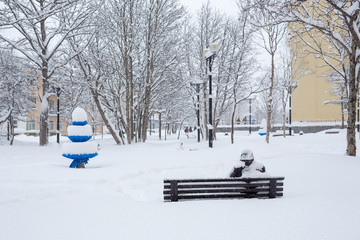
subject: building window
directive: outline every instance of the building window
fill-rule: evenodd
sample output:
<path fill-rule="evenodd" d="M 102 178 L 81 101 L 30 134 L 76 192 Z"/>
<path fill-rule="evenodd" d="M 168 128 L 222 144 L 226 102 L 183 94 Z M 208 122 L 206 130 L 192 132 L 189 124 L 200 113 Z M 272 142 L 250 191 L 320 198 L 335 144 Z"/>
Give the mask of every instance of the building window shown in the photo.
<path fill-rule="evenodd" d="M 37 86 L 37 82 L 36 79 L 37 81 L 36 77 L 32 76 L 29 76 L 27 79 L 27 80 L 31 87 L 32 86 Z"/>
<path fill-rule="evenodd" d="M 63 122 L 61 121 L 59 121 L 59 131 L 62 131 L 63 127 Z"/>
<path fill-rule="evenodd" d="M 49 100 L 49 110 L 51 114 L 55 114 L 55 101 L 53 100 Z"/>
<path fill-rule="evenodd" d="M 49 121 L 49 130 L 54 130 L 54 121 Z"/>
<path fill-rule="evenodd" d="M 29 97 L 29 101 L 31 102 L 31 106 L 32 108 L 36 108 L 36 97 Z"/>
<path fill-rule="evenodd" d="M 13 120 L 13 126 L 14 128 L 18 128 L 18 121 L 17 120 Z"/>
<path fill-rule="evenodd" d="M 34 120 L 30 120 L 32 121 L 27 121 L 26 126 L 26 130 L 35 130 L 36 129 L 35 126 L 36 125 Z"/>

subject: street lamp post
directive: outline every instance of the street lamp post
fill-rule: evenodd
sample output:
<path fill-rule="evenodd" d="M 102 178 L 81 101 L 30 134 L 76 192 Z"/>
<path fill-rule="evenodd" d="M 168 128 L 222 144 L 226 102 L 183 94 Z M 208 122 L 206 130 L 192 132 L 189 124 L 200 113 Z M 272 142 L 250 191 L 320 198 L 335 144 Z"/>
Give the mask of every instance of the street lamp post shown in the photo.
<path fill-rule="evenodd" d="M 292 120 L 292 94 L 296 87 L 297 87 L 296 83 L 293 83 L 289 88 L 289 136 L 293 135 L 292 134 L 292 126 L 291 128 Z"/>
<path fill-rule="evenodd" d="M 213 128 L 212 109 L 212 68 L 213 62 L 216 56 L 216 54 L 219 50 L 219 45 L 214 43 L 212 44 L 210 44 L 210 48 L 204 50 L 204 56 L 207 62 L 209 69 L 208 75 L 209 81 L 209 127 L 208 125 L 209 133 L 209 147 L 212 148 L 213 146 Z"/>
<path fill-rule="evenodd" d="M 291 117 L 292 117 L 291 100 L 291 91 L 290 89 L 289 102 L 289 136 L 291 136 L 292 132 L 291 121 L 292 121 Z"/>
<path fill-rule="evenodd" d="M 60 141 L 60 95 L 61 91 L 60 87 L 58 87 L 56 88 L 57 102 L 57 142 L 59 145 Z"/>

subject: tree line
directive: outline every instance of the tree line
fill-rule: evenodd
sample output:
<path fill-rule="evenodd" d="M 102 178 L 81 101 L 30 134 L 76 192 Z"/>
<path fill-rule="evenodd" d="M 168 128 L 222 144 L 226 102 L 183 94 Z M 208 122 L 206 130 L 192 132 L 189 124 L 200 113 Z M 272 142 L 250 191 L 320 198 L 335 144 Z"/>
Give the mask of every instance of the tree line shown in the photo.
<path fill-rule="evenodd" d="M 215 93 L 211 96 L 214 100 L 213 120 L 216 128 L 225 112 L 232 106 L 235 112 L 237 104 L 259 89 L 258 83 L 252 79 L 256 66 L 252 32 L 245 13 L 241 21 L 215 10 L 208 1 L 198 12 L 196 16 L 191 16 L 177 0 L 129 0 L 83 1 L 75 0 L 63 2 L 46 0 L 30 1 L 14 1 L 1 1 L 0 26 L 2 30 L 0 37 L 2 50 L 13 57 L 25 59 L 24 63 L 17 62 L 13 67 L 23 68 L 25 73 L 42 78 L 38 93 L 42 104 L 40 118 L 40 145 L 46 145 L 48 141 L 47 131 L 48 117 L 48 99 L 53 93 L 52 89 L 60 86 L 65 103 L 63 113 L 69 116 L 76 105 L 96 106 L 96 110 L 117 144 L 146 141 L 147 137 L 149 120 L 154 113 L 161 113 L 171 123 L 181 123 L 194 114 L 196 109 L 196 94 L 190 85 L 191 80 L 203 81 L 208 71 L 202 51 L 214 41 L 221 45 L 214 67 L 214 85 Z M 205 82 L 202 86 L 201 105 L 201 126 L 203 137 L 207 137 L 208 120 L 207 101 L 207 86 Z M 13 106 L 2 107 L 2 115 L 6 115 Z M 123 129 L 126 134 L 119 134 L 119 129 Z M 22 114 L 26 114 L 26 109 L 22 109 Z M 25 91 L 27 87 L 22 87 L 21 91 Z"/>
<path fill-rule="evenodd" d="M 5 92 L 10 96 L 16 96 L 7 87 L 12 86 L 21 97 L 13 97 L 15 101 L 27 99 L 25 93 L 31 78 L 41 78 L 38 94 L 42 103 L 40 122 L 40 145 L 47 145 L 48 100 L 53 88 L 60 87 L 64 101 L 63 113 L 69 118 L 73 109 L 80 104 L 85 107 L 92 106 L 89 110 L 91 117 L 100 116 L 117 144 L 128 144 L 146 141 L 151 116 L 158 113 L 167 118 L 166 130 L 174 129 L 175 123 L 182 123 L 196 114 L 197 107 L 201 108 L 201 131 L 203 138 L 208 138 L 208 98 L 212 97 L 214 105 L 212 113 L 215 140 L 217 127 L 226 115 L 230 115 L 233 130 L 239 104 L 246 102 L 256 94 L 263 117 L 267 119 L 267 139 L 269 143 L 270 129 L 275 117 L 280 116 L 285 127 L 287 102 L 302 71 L 294 57 L 296 49 L 280 51 L 281 42 L 288 40 L 290 35 L 295 35 L 299 38 L 316 31 L 322 32 L 338 51 L 330 53 L 312 45 L 317 53 L 321 52 L 325 62 L 330 56 L 343 62 L 342 67 L 333 66 L 334 71 L 328 78 L 341 80 L 343 99 L 349 106 L 348 131 L 348 155 L 354 155 L 354 116 L 357 88 L 357 42 L 356 28 L 358 12 L 355 1 L 314 1 L 258 0 L 238 1 L 239 13 L 237 17 L 227 15 L 213 8 L 208 1 L 194 16 L 190 15 L 178 0 L 124 0 L 87 1 L 73 0 L 68 1 L 36 0 L 0 0 L 0 44 L 5 61 L 12 60 L 11 64 L 3 64 L 9 71 L 1 79 L 0 98 L 5 98 Z M 209 97 L 207 81 L 208 67 L 202 51 L 214 42 L 220 45 L 213 67 L 213 94 Z M 15 110 L 15 105 L 7 98 L 0 103 L 1 121 L 9 121 L 11 116 L 25 115 L 31 101 L 22 109 Z M 257 46 L 262 46 L 271 58 L 269 62 L 270 68 L 260 72 Z M 200 105 L 197 104 L 197 94 L 190 82 L 201 82 Z M 23 85 L 16 88 L 10 83 L 17 77 Z M 301 30 L 290 28 L 295 23 L 305 26 Z M 281 62 L 275 55 L 280 55 Z M 347 59 L 352 64 L 346 65 Z"/>

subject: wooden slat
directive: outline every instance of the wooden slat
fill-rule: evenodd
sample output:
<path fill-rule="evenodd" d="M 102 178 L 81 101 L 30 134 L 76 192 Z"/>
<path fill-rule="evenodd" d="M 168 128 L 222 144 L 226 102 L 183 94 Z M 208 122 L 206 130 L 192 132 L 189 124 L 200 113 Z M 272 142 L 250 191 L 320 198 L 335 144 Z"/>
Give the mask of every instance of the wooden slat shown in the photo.
<path fill-rule="evenodd" d="M 210 179 L 168 179 L 164 180 L 164 183 L 169 183 L 172 181 L 177 181 L 178 183 L 195 182 L 193 183 L 202 182 L 238 182 L 245 182 L 264 181 L 268 181 L 272 179 L 280 180 L 284 180 L 284 177 L 270 177 L 268 178 L 228 178 Z"/>
<path fill-rule="evenodd" d="M 258 188 L 256 189 L 208 189 L 198 190 L 180 190 L 178 191 L 178 195 L 185 194 L 195 194 L 214 193 L 246 193 L 253 192 L 251 193 L 264 192 L 269 192 L 269 188 Z M 163 191 L 163 194 L 167 195 L 168 193 L 170 196 L 171 192 L 172 191 L 166 190 L 168 191 Z M 276 192 L 283 191 L 283 188 L 276 188 Z"/>
<path fill-rule="evenodd" d="M 178 187 L 179 189 L 196 188 L 219 188 L 234 187 L 232 188 L 239 187 L 257 187 L 268 186 L 271 184 L 268 182 L 264 182 L 266 183 L 252 183 L 244 184 L 246 183 L 232 184 L 233 183 L 227 184 L 185 184 L 179 184 Z M 278 182 L 277 181 L 276 186 L 283 186 L 283 184 L 282 182 Z M 170 185 L 164 185 L 165 190 L 166 189 L 170 189 L 171 188 Z"/>
<path fill-rule="evenodd" d="M 210 195 L 192 195 L 178 196 L 178 200 L 182 200 L 199 199 L 229 199 L 248 198 L 267 198 L 270 196 L 267 194 L 212 194 Z M 170 200 L 170 196 L 164 196 L 164 200 Z M 283 193 L 277 193 L 276 196 L 279 197 L 283 196 Z"/>

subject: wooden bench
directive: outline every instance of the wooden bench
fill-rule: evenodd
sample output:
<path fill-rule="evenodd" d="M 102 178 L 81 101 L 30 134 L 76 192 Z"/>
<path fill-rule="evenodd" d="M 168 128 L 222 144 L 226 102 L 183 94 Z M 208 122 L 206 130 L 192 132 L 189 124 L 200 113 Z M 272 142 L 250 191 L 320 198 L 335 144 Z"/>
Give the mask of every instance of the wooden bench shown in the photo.
<path fill-rule="evenodd" d="M 284 177 L 271 177 L 267 178 L 235 178 L 213 179 L 200 179 L 164 180 L 164 201 L 173 201 L 197 199 L 228 199 L 251 198 L 274 198 L 283 196 L 283 183 Z"/>
<path fill-rule="evenodd" d="M 339 134 L 340 131 L 338 130 L 329 130 L 324 133 L 326 134 Z"/>

